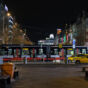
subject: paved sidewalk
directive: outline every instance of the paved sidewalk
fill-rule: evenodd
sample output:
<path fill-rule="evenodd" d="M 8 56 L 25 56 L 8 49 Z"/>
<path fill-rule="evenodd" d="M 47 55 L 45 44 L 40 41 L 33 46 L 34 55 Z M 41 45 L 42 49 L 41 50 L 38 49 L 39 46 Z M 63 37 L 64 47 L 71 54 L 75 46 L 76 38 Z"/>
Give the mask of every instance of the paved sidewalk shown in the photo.
<path fill-rule="evenodd" d="M 12 88 L 88 88 L 88 80 L 87 82 L 84 78 L 84 73 L 81 72 L 81 68 L 79 67 L 68 67 L 62 66 L 64 67 L 60 66 L 60 67 L 55 66 L 57 67 L 43 66 L 44 67 L 39 66 L 35 66 L 33 67 L 29 65 L 19 65 L 17 66 L 20 71 L 20 76 L 18 80 L 12 83 Z"/>

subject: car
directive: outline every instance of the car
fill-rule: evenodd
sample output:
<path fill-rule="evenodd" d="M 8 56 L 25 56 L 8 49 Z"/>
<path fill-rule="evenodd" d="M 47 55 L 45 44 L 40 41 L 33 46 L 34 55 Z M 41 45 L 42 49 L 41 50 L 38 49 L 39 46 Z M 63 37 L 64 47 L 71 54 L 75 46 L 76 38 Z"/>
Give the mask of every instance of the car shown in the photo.
<path fill-rule="evenodd" d="M 68 57 L 68 61 L 71 62 L 75 62 L 76 64 L 83 63 L 88 63 L 88 54 L 79 54 L 75 56 Z"/>
<path fill-rule="evenodd" d="M 76 56 L 73 55 L 69 57 L 68 58 L 68 62 L 70 63 L 74 62 L 74 57 Z"/>
<path fill-rule="evenodd" d="M 75 58 L 75 63 L 88 63 L 88 55 L 84 54 L 85 55 L 79 55 L 79 56 Z"/>

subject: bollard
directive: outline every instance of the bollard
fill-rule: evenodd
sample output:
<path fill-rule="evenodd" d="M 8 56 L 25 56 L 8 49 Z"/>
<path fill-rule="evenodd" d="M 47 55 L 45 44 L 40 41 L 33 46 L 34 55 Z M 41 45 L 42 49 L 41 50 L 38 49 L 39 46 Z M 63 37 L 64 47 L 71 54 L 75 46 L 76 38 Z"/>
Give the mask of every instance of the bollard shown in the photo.
<path fill-rule="evenodd" d="M 85 79 L 88 80 L 88 71 L 85 71 Z"/>
<path fill-rule="evenodd" d="M 17 71 L 14 71 L 14 76 L 13 77 L 14 79 L 18 79 L 19 77 L 19 71 L 15 70 Z"/>
<path fill-rule="evenodd" d="M 10 76 L 4 76 L 6 77 L 2 76 L 0 78 L 0 88 L 10 88 L 11 82 Z"/>
<path fill-rule="evenodd" d="M 20 78 L 19 77 L 19 72 L 17 68 L 15 66 L 13 78 L 16 79 Z"/>
<path fill-rule="evenodd" d="M 82 69 L 82 72 L 85 72 L 86 70 L 86 68 L 84 66 Z"/>

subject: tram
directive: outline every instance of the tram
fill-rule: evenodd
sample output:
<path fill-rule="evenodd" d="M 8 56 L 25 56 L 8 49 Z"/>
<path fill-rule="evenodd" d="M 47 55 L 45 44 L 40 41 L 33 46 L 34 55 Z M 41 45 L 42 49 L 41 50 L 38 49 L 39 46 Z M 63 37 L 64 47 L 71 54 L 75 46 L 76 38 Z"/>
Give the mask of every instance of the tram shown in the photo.
<path fill-rule="evenodd" d="M 73 55 L 74 54 L 76 55 L 80 53 L 87 54 L 87 47 L 81 46 L 76 46 L 75 50 L 71 47 L 73 46 L 64 46 L 61 48 L 60 48 L 57 46 L 51 46 L 47 45 L 43 46 L 35 45 L 31 46 L 33 45 L 18 45 L 12 44 L 14 45 L 1 45 L 0 52 L 0 58 L 3 58 L 4 61 L 23 61 L 25 57 L 26 59 L 27 57 L 27 60 L 31 62 L 32 61 L 56 61 L 54 60 L 64 61 L 65 59 L 65 57 L 69 57 Z"/>

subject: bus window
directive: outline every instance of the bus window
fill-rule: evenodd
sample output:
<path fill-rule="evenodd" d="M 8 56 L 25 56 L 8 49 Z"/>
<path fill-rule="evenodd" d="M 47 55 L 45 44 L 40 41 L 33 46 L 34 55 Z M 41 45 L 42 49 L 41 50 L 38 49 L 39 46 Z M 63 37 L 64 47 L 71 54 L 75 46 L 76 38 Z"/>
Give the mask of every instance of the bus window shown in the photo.
<path fill-rule="evenodd" d="M 4 49 L 0 49 L 0 56 L 4 55 Z"/>
<path fill-rule="evenodd" d="M 35 58 L 37 54 L 37 53 L 36 49 L 32 48 L 34 49 L 31 49 L 31 57 Z"/>
<path fill-rule="evenodd" d="M 63 49 L 61 49 L 62 56 L 66 55 L 65 54 L 65 50 Z"/>
<path fill-rule="evenodd" d="M 42 58 L 46 58 L 46 52 L 44 48 L 39 48 L 38 50 L 37 57 Z"/>
<path fill-rule="evenodd" d="M 82 49 L 82 54 L 86 54 L 86 49 Z"/>
<path fill-rule="evenodd" d="M 52 58 L 59 57 L 59 52 L 58 48 L 51 48 L 50 58 L 51 57 Z"/>
<path fill-rule="evenodd" d="M 20 49 L 14 49 L 14 57 L 20 57 L 21 53 L 20 55 Z"/>
<path fill-rule="evenodd" d="M 58 49 L 54 49 L 54 55 L 58 55 L 59 54 Z"/>
<path fill-rule="evenodd" d="M 67 50 L 67 55 L 68 57 L 74 55 L 74 52 L 72 48 Z"/>
<path fill-rule="evenodd" d="M 5 58 L 9 57 L 8 56 L 8 50 L 6 49 L 0 49 L 0 56 L 2 57 L 3 56 Z"/>
<path fill-rule="evenodd" d="M 39 49 L 39 55 L 42 55 L 43 53 L 43 49 Z"/>
<path fill-rule="evenodd" d="M 27 48 L 23 48 L 22 51 L 22 55 L 29 55 L 29 49 Z"/>
<path fill-rule="evenodd" d="M 51 49 L 51 55 L 58 55 L 59 54 L 58 49 Z"/>
<path fill-rule="evenodd" d="M 0 49 L 0 56 L 4 55 L 8 55 L 8 54 L 7 50 L 3 49 Z"/>
<path fill-rule="evenodd" d="M 8 49 L 8 55 L 14 55 L 12 53 L 12 49 Z"/>
<path fill-rule="evenodd" d="M 75 55 L 78 55 L 80 53 L 80 49 L 77 48 L 75 51 Z"/>

